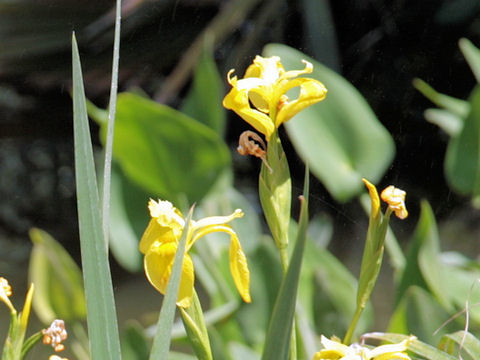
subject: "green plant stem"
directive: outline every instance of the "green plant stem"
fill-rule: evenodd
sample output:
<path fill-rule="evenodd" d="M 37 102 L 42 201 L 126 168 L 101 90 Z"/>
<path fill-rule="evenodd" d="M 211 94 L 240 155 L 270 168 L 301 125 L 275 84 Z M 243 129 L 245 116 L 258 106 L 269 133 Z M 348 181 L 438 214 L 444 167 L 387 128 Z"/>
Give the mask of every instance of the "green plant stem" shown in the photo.
<path fill-rule="evenodd" d="M 358 322 L 364 309 L 364 307 L 357 307 L 356 311 L 351 322 L 349 327 L 343 340 L 343 344 L 349 345 L 351 341 Z"/>

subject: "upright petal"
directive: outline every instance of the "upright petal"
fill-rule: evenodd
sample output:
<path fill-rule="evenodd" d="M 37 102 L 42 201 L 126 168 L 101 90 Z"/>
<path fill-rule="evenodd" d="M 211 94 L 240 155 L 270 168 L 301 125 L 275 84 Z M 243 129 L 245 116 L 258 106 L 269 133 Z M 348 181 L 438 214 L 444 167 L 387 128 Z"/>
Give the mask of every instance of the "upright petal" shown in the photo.
<path fill-rule="evenodd" d="M 179 238 L 175 235 L 172 229 L 167 227 L 163 227 L 159 225 L 157 219 L 152 218 L 144 232 L 139 244 L 139 249 L 141 253 L 146 254 L 154 242 L 166 243 L 169 242 L 178 242 Z"/>
<path fill-rule="evenodd" d="M 375 219 L 379 216 L 380 210 L 380 201 L 376 187 L 366 179 L 362 179 L 364 183 L 368 190 L 370 196 L 371 202 L 371 213 L 370 218 Z"/>

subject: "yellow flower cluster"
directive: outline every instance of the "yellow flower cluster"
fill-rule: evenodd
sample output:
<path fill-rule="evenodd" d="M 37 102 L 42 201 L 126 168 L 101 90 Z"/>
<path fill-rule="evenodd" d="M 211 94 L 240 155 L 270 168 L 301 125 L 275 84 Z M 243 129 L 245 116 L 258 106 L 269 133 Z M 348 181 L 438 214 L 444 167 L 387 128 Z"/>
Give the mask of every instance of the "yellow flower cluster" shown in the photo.
<path fill-rule="evenodd" d="M 186 225 L 182 213 L 167 201 L 158 201 L 150 200 L 148 207 L 151 215 L 151 219 L 143 235 L 138 248 L 144 255 L 144 266 L 146 275 L 149 281 L 160 293 L 165 294 L 167 286 L 171 273 L 174 259 L 183 230 Z M 229 255 L 230 269 L 236 286 L 241 296 L 245 302 L 251 302 L 249 289 L 250 275 L 246 258 L 237 235 L 228 223 L 235 219 L 243 216 L 243 212 L 239 209 L 229 216 L 219 216 L 207 217 L 197 221 L 192 220 L 188 227 L 187 242 L 183 262 L 179 293 L 177 300 L 177 306 L 185 308 L 191 305 L 194 283 L 194 267 L 193 262 L 188 252 L 198 239 L 213 232 L 224 232 L 230 235 L 230 248 Z"/>
<path fill-rule="evenodd" d="M 300 75 L 311 73 L 313 69 L 312 64 L 304 60 L 305 68 L 301 70 L 285 71 L 279 57 L 275 56 L 267 58 L 256 56 L 253 62 L 247 69 L 243 78 L 238 81 L 237 76 L 232 76 L 234 68 L 228 72 L 227 79 L 232 88 L 223 101 L 223 106 L 234 111 L 258 131 L 265 135 L 267 142 L 275 130 L 283 123 L 287 121 L 303 109 L 320 101 L 326 97 L 327 90 L 321 82 L 310 78 L 299 78 Z M 292 100 L 287 96 L 287 91 L 299 87 L 299 94 L 297 98 Z"/>

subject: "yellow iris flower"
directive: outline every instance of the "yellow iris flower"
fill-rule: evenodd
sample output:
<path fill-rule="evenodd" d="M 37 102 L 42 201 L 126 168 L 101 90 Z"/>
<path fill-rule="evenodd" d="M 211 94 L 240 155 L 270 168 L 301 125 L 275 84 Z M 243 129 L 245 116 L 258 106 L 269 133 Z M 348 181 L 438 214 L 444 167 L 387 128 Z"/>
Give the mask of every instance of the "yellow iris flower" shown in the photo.
<path fill-rule="evenodd" d="M 400 189 L 390 185 L 382 191 L 380 196 L 382 200 L 388 204 L 388 210 L 394 212 L 397 217 L 403 220 L 408 216 L 408 212 L 406 208 L 405 203 L 406 192 Z M 371 209 L 372 217 L 375 218 L 378 216 L 380 208 L 380 202 L 378 194 L 376 187 L 367 180 L 366 179 L 362 179 L 368 190 L 371 200 L 372 205 Z"/>
<path fill-rule="evenodd" d="M 370 348 L 357 344 L 353 344 L 348 346 L 336 341 L 328 339 L 322 335 L 321 342 L 324 348 L 318 352 L 314 354 L 313 360 L 412 360 L 405 352 L 407 349 L 408 344 L 416 338 L 413 336 L 397 344 L 382 345 L 374 348 Z"/>
<path fill-rule="evenodd" d="M 303 109 L 320 101 L 326 97 L 327 90 L 321 82 L 310 78 L 297 78 L 301 75 L 310 73 L 314 70 L 312 64 L 304 60 L 305 68 L 301 70 L 285 71 L 279 57 L 275 56 L 267 58 L 256 56 L 253 62 L 247 69 L 243 79 L 238 80 L 236 75 L 232 77 L 234 68 L 228 72 L 227 79 L 232 88 L 223 101 L 223 106 L 234 111 L 257 130 L 265 135 L 267 142 L 275 130 L 283 123 L 287 121 Z M 290 100 L 286 94 L 290 89 L 299 87 L 299 93 L 298 98 Z"/>
<path fill-rule="evenodd" d="M 180 211 L 167 201 L 158 201 L 150 200 L 148 207 L 152 218 L 149 223 L 143 235 L 138 248 L 144 255 L 144 266 L 146 275 L 149 281 L 160 293 L 165 294 L 175 255 L 185 224 L 185 220 Z M 191 305 L 194 283 L 194 269 L 193 262 L 188 252 L 198 239 L 212 232 L 224 232 L 230 235 L 230 248 L 229 255 L 230 269 L 236 286 L 242 298 L 246 303 L 251 301 L 249 288 L 250 276 L 246 258 L 237 235 L 228 223 L 236 218 L 242 217 L 243 213 L 239 208 L 229 216 L 221 216 L 207 217 L 197 221 L 192 220 L 189 229 L 182 269 L 182 273 L 177 301 L 177 306 L 185 308 Z"/>

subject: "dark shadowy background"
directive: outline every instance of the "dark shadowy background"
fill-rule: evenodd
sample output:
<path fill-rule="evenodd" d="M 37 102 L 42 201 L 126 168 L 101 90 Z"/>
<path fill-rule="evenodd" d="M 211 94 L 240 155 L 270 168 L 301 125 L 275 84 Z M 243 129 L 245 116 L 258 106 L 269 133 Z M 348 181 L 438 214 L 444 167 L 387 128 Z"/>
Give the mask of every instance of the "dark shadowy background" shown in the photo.
<path fill-rule="evenodd" d="M 475 230 L 478 217 L 469 205 L 469 200 L 450 192 L 443 175 L 443 163 L 447 136 L 423 118 L 423 110 L 433 105 L 412 87 L 412 79 L 419 77 L 441 92 L 466 99 L 474 85 L 474 79 L 458 48 L 458 38 L 467 37 L 476 45 L 480 44 L 480 2 L 473 0 L 359 0 L 237 1 L 215 0 L 124 0 L 120 70 L 120 90 L 140 88 L 154 98 L 173 106 L 178 105 L 188 86 L 189 72 L 178 76 L 178 65 L 185 53 L 188 60 L 195 60 L 192 45 L 202 31 L 216 21 L 224 21 L 216 28 L 219 35 L 215 45 L 215 56 L 222 75 L 233 66 L 240 73 L 266 43 L 273 42 L 285 43 L 323 61 L 346 77 L 365 97 L 382 123 L 392 133 L 397 147 L 397 154 L 381 185 L 394 184 L 408 191 L 407 204 L 412 216 L 399 229 L 399 238 L 406 240 L 417 220 L 420 198 L 428 199 L 440 221 L 461 220 L 468 230 Z M 70 32 L 75 31 L 79 40 L 87 97 L 103 108 L 108 103 L 113 33 L 113 0 L 84 0 L 0 1 L 0 275 L 13 262 L 25 265 L 29 250 L 28 229 L 35 225 L 49 232 L 66 246 L 73 255 L 78 255 L 78 237 L 73 163 L 72 112 L 70 94 Z M 339 233 L 356 224 L 355 216 L 362 216 L 356 203 L 336 204 L 318 182 L 312 183 L 312 203 L 316 211 L 325 211 L 331 216 Z M 231 113 L 226 136 L 233 153 L 239 133 L 249 126 Z M 252 186 L 256 184 L 258 164 L 252 161 L 249 166 L 237 166 L 236 173 L 243 178 L 251 178 Z M 301 184 L 303 171 L 294 154 L 289 151 L 295 184 Z"/>

